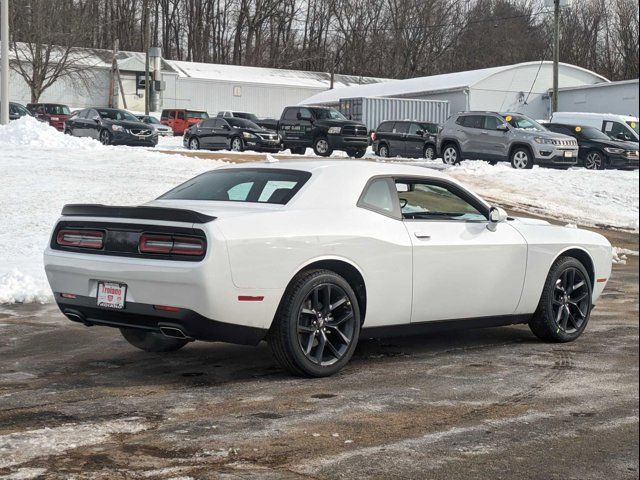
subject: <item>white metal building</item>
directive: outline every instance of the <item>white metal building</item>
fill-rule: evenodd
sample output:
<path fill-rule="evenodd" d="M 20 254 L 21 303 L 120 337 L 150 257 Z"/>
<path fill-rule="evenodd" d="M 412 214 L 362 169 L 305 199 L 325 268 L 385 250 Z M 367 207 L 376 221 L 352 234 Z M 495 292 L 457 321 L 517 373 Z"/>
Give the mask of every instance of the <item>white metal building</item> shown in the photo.
<path fill-rule="evenodd" d="M 331 75 L 327 73 L 200 63 L 181 61 L 161 60 L 161 76 L 166 89 L 161 93 L 162 108 L 183 108 L 204 110 L 214 114 L 221 110 L 232 110 L 249 111 L 261 116 L 279 117 L 284 107 L 296 104 L 304 99 L 330 88 Z M 45 91 L 39 101 L 62 103 L 73 107 L 108 106 L 111 77 L 112 52 L 107 50 L 87 49 L 77 49 L 77 54 L 87 66 L 85 81 L 62 79 Z M 145 62 L 144 53 L 120 51 L 116 58 L 121 75 L 126 106 L 130 111 L 144 111 L 144 89 L 138 82 L 143 76 Z M 30 101 L 29 89 L 21 76 L 12 70 L 10 78 L 10 100 L 25 104 Z M 336 74 L 334 78 L 334 85 L 337 89 L 389 80 Z M 122 95 L 118 95 L 119 106 L 124 107 Z"/>
<path fill-rule="evenodd" d="M 540 119 L 547 119 L 550 114 L 550 97 L 549 90 L 553 84 L 552 62 L 532 62 L 424 77 L 336 89 L 320 93 L 304 100 L 302 104 L 338 105 L 341 98 L 367 97 L 386 97 L 449 101 L 451 112 L 470 110 L 515 111 Z M 609 80 L 593 72 L 577 66 L 561 63 L 559 67 L 559 83 L 561 87 L 572 87 L 599 84 Z"/>
<path fill-rule="evenodd" d="M 636 118 L 640 116 L 639 107 L 639 79 L 631 80 L 563 88 L 559 90 L 558 101 L 559 112 L 583 112 L 608 113 L 632 116 Z"/>

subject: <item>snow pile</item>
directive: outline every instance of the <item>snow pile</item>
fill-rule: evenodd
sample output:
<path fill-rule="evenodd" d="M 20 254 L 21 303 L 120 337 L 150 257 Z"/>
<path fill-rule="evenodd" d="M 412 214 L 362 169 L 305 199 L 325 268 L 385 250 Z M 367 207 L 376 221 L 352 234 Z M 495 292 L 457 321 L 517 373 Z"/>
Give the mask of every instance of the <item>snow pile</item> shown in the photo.
<path fill-rule="evenodd" d="M 627 263 L 628 256 L 638 256 L 639 252 L 632 250 L 624 248 L 616 247 L 612 247 L 612 264 L 619 264 L 623 265 Z"/>
<path fill-rule="evenodd" d="M 42 255 L 64 203 L 96 203 L 130 205 L 148 202 L 178 184 L 198 174 L 219 166 L 222 162 L 165 154 L 148 149 L 121 147 L 106 147 L 96 141 L 68 136 L 32 118 L 26 118 L 0 128 L 0 303 L 42 302 L 51 300 L 51 293 L 43 271 Z"/>
<path fill-rule="evenodd" d="M 69 135 L 64 135 L 47 123 L 39 121 L 32 117 L 25 116 L 11 123 L 9 127 L 0 128 L 0 145 L 2 149 L 21 148 L 71 149 L 82 150 L 92 150 L 102 147 L 102 144 L 96 140 L 89 138 L 73 137 Z"/>
<path fill-rule="evenodd" d="M 541 216 L 546 216 L 570 223 L 588 226 L 613 227 L 637 232 L 639 228 L 639 171 L 620 171 L 614 170 L 592 171 L 581 168 L 566 170 L 559 170 L 535 167 L 531 170 L 516 170 L 506 163 L 492 166 L 482 161 L 467 161 L 457 166 L 445 169 L 447 173 L 466 184 L 480 195 L 499 203 L 525 210 Z"/>

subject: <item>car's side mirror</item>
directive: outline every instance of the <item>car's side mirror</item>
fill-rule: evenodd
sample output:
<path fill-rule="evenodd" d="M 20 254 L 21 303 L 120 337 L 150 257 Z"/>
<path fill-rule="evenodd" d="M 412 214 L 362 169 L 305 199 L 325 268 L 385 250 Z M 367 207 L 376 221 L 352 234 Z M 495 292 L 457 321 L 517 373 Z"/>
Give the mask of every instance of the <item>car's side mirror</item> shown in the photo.
<path fill-rule="evenodd" d="M 99 123 L 101 119 L 100 116 L 96 115 L 97 116 L 92 117 L 92 121 L 93 120 L 97 123 Z"/>
<path fill-rule="evenodd" d="M 627 134 L 621 132 L 615 137 L 620 140 L 625 141 L 629 140 L 629 138 Z"/>
<path fill-rule="evenodd" d="M 422 130 L 417 130 L 416 133 L 416 135 L 421 136 L 425 135 L 424 134 L 424 131 Z"/>
<path fill-rule="evenodd" d="M 489 222 L 487 228 L 491 231 L 497 231 L 497 225 L 507 220 L 508 216 L 505 210 L 499 207 L 491 206 L 489 213 Z"/>
<path fill-rule="evenodd" d="M 497 126 L 496 129 L 496 130 L 504 132 L 508 132 L 509 130 L 509 129 L 508 125 L 505 123 L 502 124 Z"/>

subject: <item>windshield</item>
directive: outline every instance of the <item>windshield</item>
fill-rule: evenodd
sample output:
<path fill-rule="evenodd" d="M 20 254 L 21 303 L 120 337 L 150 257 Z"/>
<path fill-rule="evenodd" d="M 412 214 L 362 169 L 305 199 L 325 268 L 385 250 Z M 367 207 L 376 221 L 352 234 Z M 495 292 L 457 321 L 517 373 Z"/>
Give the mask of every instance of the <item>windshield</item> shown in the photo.
<path fill-rule="evenodd" d="M 197 111 L 187 111 L 187 117 L 190 118 L 200 118 L 205 119 L 210 117 L 207 113 L 208 112 Z"/>
<path fill-rule="evenodd" d="M 259 119 L 258 118 L 255 114 L 249 113 L 239 112 L 235 112 L 234 115 L 235 117 L 248 120 L 255 122 Z"/>
<path fill-rule="evenodd" d="M 584 127 L 575 127 L 575 130 L 580 132 L 586 139 L 593 140 L 610 140 L 610 137 L 601 131 L 593 127 L 586 126 Z"/>
<path fill-rule="evenodd" d="M 46 105 L 44 106 L 46 114 L 55 115 L 70 115 L 70 111 L 68 107 L 64 105 Z"/>
<path fill-rule="evenodd" d="M 314 108 L 310 110 L 312 110 L 315 118 L 318 120 L 346 120 L 346 117 L 338 111 L 334 109 L 328 108 Z"/>
<path fill-rule="evenodd" d="M 188 181 L 165 194 L 158 199 L 163 200 L 227 201 L 256 203 L 285 204 L 298 192 L 311 176 L 310 172 L 280 169 L 245 169 L 235 168 L 210 171 Z"/>
<path fill-rule="evenodd" d="M 639 129 L 638 122 L 634 121 L 627 121 L 626 123 L 628 124 L 631 129 L 635 131 L 637 137 L 639 134 Z"/>
<path fill-rule="evenodd" d="M 241 118 L 231 117 L 233 118 L 224 118 L 231 126 L 238 128 L 252 129 L 256 129 L 260 130 L 261 129 L 258 125 L 251 121 Z"/>
<path fill-rule="evenodd" d="M 534 131 L 542 132 L 543 131 L 547 131 L 547 129 L 534 120 L 522 115 L 512 114 L 514 115 L 509 114 L 503 115 L 503 117 L 513 128 L 521 130 Z"/>
<path fill-rule="evenodd" d="M 107 119 L 117 121 L 122 121 L 122 120 L 139 122 L 140 120 L 132 114 L 128 112 L 123 110 L 111 109 L 98 109 L 97 111 L 102 119 Z"/>
<path fill-rule="evenodd" d="M 31 114 L 25 107 L 21 105 L 16 103 L 17 104 L 10 104 L 10 106 L 13 106 L 15 110 L 16 111 L 22 116 L 30 116 Z"/>
<path fill-rule="evenodd" d="M 161 122 L 156 118 L 152 116 L 143 116 L 145 117 L 141 117 L 141 119 L 144 123 L 151 124 L 161 124 Z"/>

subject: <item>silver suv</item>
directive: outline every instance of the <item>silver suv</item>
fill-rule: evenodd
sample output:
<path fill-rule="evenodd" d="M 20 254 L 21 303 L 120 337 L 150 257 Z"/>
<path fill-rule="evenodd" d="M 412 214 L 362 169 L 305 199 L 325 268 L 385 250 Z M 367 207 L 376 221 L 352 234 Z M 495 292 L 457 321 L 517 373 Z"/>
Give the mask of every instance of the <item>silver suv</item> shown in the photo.
<path fill-rule="evenodd" d="M 551 132 L 534 120 L 517 113 L 473 112 L 453 114 L 446 122 L 438 136 L 438 152 L 445 164 L 454 165 L 465 159 L 480 159 L 487 160 L 494 164 L 500 161 L 510 161 L 512 166 L 517 169 L 530 169 L 535 164 L 567 168 L 576 164 L 578 159 L 578 144 L 574 138 L 564 135 Z"/>

